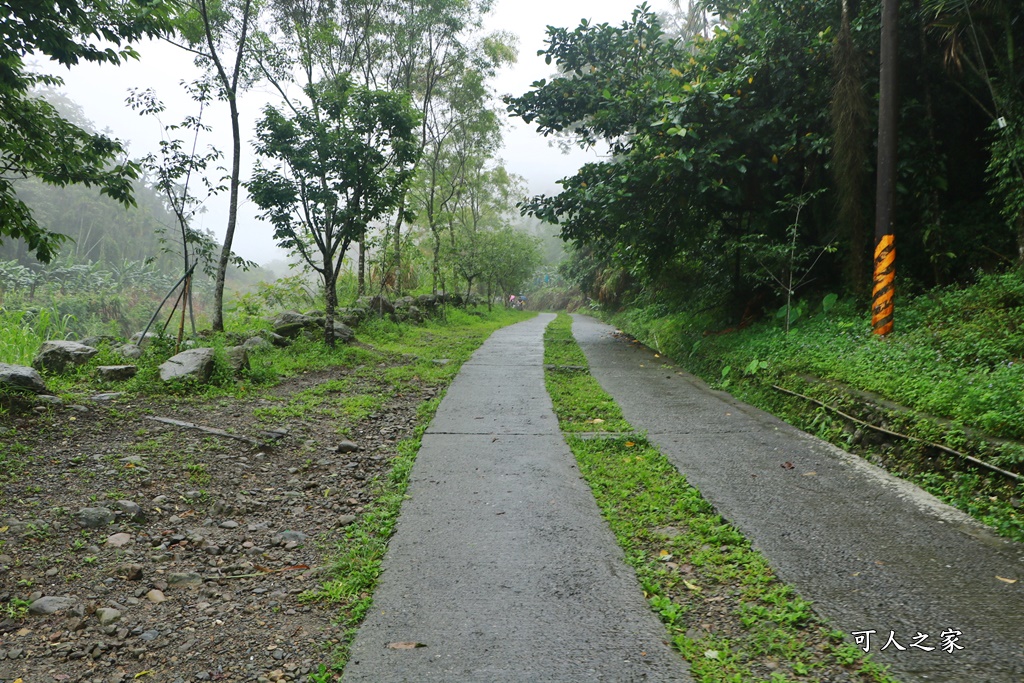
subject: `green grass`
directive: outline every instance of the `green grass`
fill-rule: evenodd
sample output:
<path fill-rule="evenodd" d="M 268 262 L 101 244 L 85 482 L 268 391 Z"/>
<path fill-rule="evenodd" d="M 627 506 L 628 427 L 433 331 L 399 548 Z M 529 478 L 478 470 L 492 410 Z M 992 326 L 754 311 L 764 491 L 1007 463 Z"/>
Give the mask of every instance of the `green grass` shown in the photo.
<path fill-rule="evenodd" d="M 69 332 L 69 327 L 73 320 L 71 316 L 62 316 L 54 310 L 43 308 L 34 313 L 10 310 L 0 308 L 0 363 L 29 366 L 42 343 L 50 339 L 65 339 Z"/>
<path fill-rule="evenodd" d="M 580 414 L 599 404 L 617 432 L 633 432 L 612 401 L 588 372 L 570 373 L 548 370 L 545 378 L 561 423 L 567 425 L 567 440 L 603 514 L 636 574 L 652 609 L 662 618 L 673 644 L 689 662 L 694 679 L 703 683 L 742 683 L 748 681 L 815 681 L 827 667 L 843 667 L 855 681 L 882 683 L 892 681 L 883 670 L 812 613 L 810 604 L 774 576 L 767 562 L 734 527 L 724 521 L 701 495 L 642 434 L 633 434 L 591 438 L 572 435 Z M 562 348 L 571 344 L 571 318 L 561 314 L 547 329 L 544 346 L 560 357 L 582 358 L 582 354 Z"/>

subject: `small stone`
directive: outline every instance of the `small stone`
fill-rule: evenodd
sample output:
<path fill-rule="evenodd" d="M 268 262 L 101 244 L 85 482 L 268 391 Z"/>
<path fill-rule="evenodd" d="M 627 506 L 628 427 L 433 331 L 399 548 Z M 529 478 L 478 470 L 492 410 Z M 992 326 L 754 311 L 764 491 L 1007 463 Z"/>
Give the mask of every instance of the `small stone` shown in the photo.
<path fill-rule="evenodd" d="M 147 592 L 145 596 L 148 601 L 155 604 L 159 604 L 167 599 L 163 592 L 159 590 L 154 588 Z"/>
<path fill-rule="evenodd" d="M 284 659 L 285 655 L 284 651 L 280 649 L 275 649 L 272 654 L 273 659 L 279 661 Z"/>
<path fill-rule="evenodd" d="M 90 398 L 95 401 L 105 402 L 106 401 L 112 401 L 122 397 L 125 394 L 122 392 L 106 392 L 92 395 Z"/>
<path fill-rule="evenodd" d="M 121 619 L 122 613 L 118 610 L 113 608 L 105 607 L 96 610 L 96 616 L 102 626 L 107 626 L 115 623 Z"/>
<path fill-rule="evenodd" d="M 126 533 L 117 533 L 110 536 L 106 539 L 106 544 L 113 547 L 119 548 L 124 546 L 131 542 L 132 536 Z"/>
<path fill-rule="evenodd" d="M 114 522 L 115 518 L 114 514 L 110 509 L 103 507 L 96 507 L 94 508 L 84 508 L 78 511 L 75 516 L 76 522 L 84 528 L 100 528 L 108 525 Z"/>
<path fill-rule="evenodd" d="M 47 596 L 39 598 L 31 603 L 28 608 L 29 614 L 42 615 L 52 614 L 70 609 L 78 604 L 78 600 L 70 597 L 52 596 Z"/>
<path fill-rule="evenodd" d="M 129 500 L 118 500 L 115 505 L 121 513 L 131 521 L 138 523 L 144 523 L 146 520 L 145 514 L 141 506 L 134 502 Z"/>
<path fill-rule="evenodd" d="M 275 545 L 286 545 L 290 543 L 296 544 L 291 547 L 295 547 L 305 541 L 307 537 L 305 533 L 293 530 L 285 530 L 273 536 L 272 540 Z"/>
<path fill-rule="evenodd" d="M 151 642 L 159 637 L 160 635 L 159 631 L 155 630 L 147 630 L 140 635 L 140 639 L 145 642 Z"/>
<path fill-rule="evenodd" d="M 188 572 L 186 573 L 172 573 L 168 575 L 167 582 L 169 587 L 196 586 L 202 584 L 202 576 L 196 573 Z"/>
<path fill-rule="evenodd" d="M 126 578 L 131 581 L 140 581 L 143 577 L 143 566 L 139 564 L 131 564 L 126 569 Z"/>
<path fill-rule="evenodd" d="M 347 526 L 353 523 L 358 519 L 356 515 L 346 514 L 339 516 L 337 522 L 337 526 Z"/>
<path fill-rule="evenodd" d="M 134 365 L 117 365 L 115 366 L 101 366 L 97 367 L 97 372 L 99 376 L 100 380 L 112 382 L 115 381 L 123 381 L 133 378 L 137 372 L 137 367 Z"/>
<path fill-rule="evenodd" d="M 219 524 L 219 527 L 225 529 L 234 529 L 239 527 L 239 523 L 235 521 L 231 520 L 225 520 Z"/>
<path fill-rule="evenodd" d="M 341 440 L 337 445 L 334 450 L 338 453 L 346 453 L 355 452 L 361 450 L 359 446 L 355 443 L 349 440 Z"/>

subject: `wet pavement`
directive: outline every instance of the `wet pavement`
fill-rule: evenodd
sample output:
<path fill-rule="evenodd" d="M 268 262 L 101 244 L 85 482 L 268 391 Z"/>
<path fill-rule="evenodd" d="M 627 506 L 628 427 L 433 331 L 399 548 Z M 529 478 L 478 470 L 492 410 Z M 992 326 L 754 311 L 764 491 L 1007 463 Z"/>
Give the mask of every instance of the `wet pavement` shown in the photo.
<path fill-rule="evenodd" d="M 447 392 L 423 441 L 371 610 L 354 643 L 343 681 L 376 683 L 446 681 L 454 683 L 691 681 L 685 661 L 665 643 L 667 633 L 644 599 L 633 572 L 604 521 L 560 431 L 544 385 L 542 334 L 552 315 L 545 315 L 499 330 L 468 360 Z"/>
<path fill-rule="evenodd" d="M 764 554 L 776 571 L 837 628 L 866 644 L 878 662 L 890 665 L 898 680 L 958 683 L 1024 682 L 1024 545 L 1003 540 L 966 515 L 946 505 L 911 484 L 707 386 L 644 347 L 614 333 L 615 329 L 586 316 L 574 316 L 573 332 L 589 361 L 591 374 L 616 401 L 629 422 L 648 436 L 702 494 Z"/>

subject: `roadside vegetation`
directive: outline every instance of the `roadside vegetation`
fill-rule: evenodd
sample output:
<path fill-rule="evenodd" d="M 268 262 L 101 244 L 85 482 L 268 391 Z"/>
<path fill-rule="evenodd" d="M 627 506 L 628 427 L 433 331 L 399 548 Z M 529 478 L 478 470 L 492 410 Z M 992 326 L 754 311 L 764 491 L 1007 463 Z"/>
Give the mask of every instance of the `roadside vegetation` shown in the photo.
<path fill-rule="evenodd" d="M 834 297 L 799 302 L 800 316 L 794 320 L 788 333 L 780 317 L 772 316 L 744 328 L 714 332 L 714 313 L 693 314 L 661 303 L 642 306 L 610 316 L 610 321 L 718 388 L 776 414 L 795 425 L 905 477 L 1011 538 L 1024 541 L 1024 483 L 931 445 L 937 444 L 1024 478 L 1024 352 L 1024 272 L 1013 270 L 984 276 L 972 287 L 947 287 L 902 299 L 900 320 L 895 332 L 883 340 L 871 334 L 867 317 L 850 302 L 836 302 Z M 870 425 L 913 438 L 909 439 L 874 429 Z M 807 398 L 782 392 L 783 388 Z"/>
<path fill-rule="evenodd" d="M 733 526 L 724 521 L 661 453 L 622 419 L 621 411 L 588 372 L 585 358 L 572 337 L 570 317 L 561 313 L 545 332 L 546 383 L 563 431 L 595 498 L 639 580 L 649 604 L 666 625 L 672 643 L 689 662 L 695 679 L 703 683 L 763 680 L 773 682 L 830 680 L 839 671 L 862 683 L 892 681 L 879 666 L 812 613 L 811 605 L 775 577 L 766 561 Z"/>

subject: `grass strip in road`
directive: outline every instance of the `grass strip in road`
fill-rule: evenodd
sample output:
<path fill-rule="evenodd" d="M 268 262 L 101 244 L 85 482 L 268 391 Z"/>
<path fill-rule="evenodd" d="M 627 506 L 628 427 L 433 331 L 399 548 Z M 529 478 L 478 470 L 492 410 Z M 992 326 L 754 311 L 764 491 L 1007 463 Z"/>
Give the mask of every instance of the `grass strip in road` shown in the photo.
<path fill-rule="evenodd" d="M 561 313 L 545 332 L 545 363 L 556 367 L 546 371 L 546 383 L 567 440 L 603 514 L 635 572 L 652 609 L 660 615 L 675 646 L 689 662 L 694 679 L 702 683 L 728 683 L 841 680 L 863 683 L 894 683 L 883 669 L 814 614 L 810 605 L 776 577 L 766 561 L 734 526 L 727 523 L 673 465 L 641 435 L 622 436 L 633 431 L 612 399 L 587 371 L 558 371 L 557 365 L 586 366 L 586 360 L 572 337 L 570 317 Z M 605 437 L 591 433 L 586 439 L 572 432 L 616 432 Z"/>

